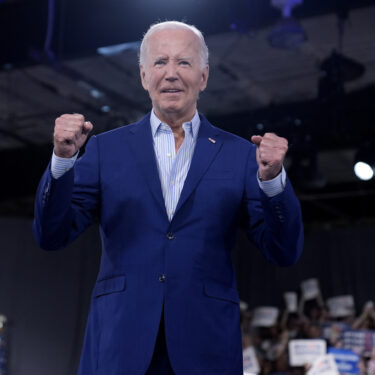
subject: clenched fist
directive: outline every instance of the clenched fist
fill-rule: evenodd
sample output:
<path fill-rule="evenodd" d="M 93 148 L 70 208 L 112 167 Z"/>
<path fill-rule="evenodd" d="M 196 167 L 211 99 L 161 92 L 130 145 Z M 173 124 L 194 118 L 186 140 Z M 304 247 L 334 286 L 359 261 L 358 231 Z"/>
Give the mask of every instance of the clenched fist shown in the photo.
<path fill-rule="evenodd" d="M 54 151 L 57 156 L 65 158 L 69 158 L 75 155 L 85 142 L 89 133 L 93 128 L 92 122 L 85 121 L 84 115 L 78 114 L 64 114 L 55 120 L 54 136 Z"/>
<path fill-rule="evenodd" d="M 286 153 L 288 149 L 288 141 L 284 138 L 280 137 L 275 134 L 271 133 L 265 133 L 264 137 L 260 136 L 252 136 L 251 141 L 257 146 L 256 155 L 258 165 L 259 169 L 259 178 L 264 181 L 273 179 L 280 173 Z"/>

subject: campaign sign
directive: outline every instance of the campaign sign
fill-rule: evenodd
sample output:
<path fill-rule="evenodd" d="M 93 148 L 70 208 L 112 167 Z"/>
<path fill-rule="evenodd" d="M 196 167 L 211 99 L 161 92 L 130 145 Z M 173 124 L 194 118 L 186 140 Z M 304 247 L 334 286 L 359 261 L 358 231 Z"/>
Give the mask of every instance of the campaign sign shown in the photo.
<path fill-rule="evenodd" d="M 351 349 L 355 352 L 361 354 L 366 353 L 370 353 L 375 345 L 375 335 L 373 331 L 367 330 L 369 331 L 363 330 L 350 330 L 343 333 L 342 338 L 343 344 L 345 349 Z"/>
<path fill-rule="evenodd" d="M 287 308 L 288 312 L 293 313 L 293 312 L 297 312 L 297 293 L 293 292 L 285 292 L 284 294 L 284 298 Z"/>
<path fill-rule="evenodd" d="M 336 363 L 332 354 L 327 354 L 316 358 L 311 367 L 307 372 L 306 375 L 339 375 L 339 374 Z"/>
<path fill-rule="evenodd" d="M 250 346 L 243 350 L 243 368 L 244 372 L 256 374 L 260 372 L 260 368 L 255 352 L 254 347 Z"/>
<path fill-rule="evenodd" d="M 307 300 L 313 299 L 319 296 L 320 292 L 318 279 L 317 281 L 316 277 L 311 279 L 305 280 L 301 282 L 301 286 L 302 294 L 304 299 Z"/>
<path fill-rule="evenodd" d="M 279 311 L 278 312 L 278 308 L 274 307 L 257 307 L 254 311 L 252 320 L 251 325 L 255 327 L 270 327 L 276 324 Z"/>
<path fill-rule="evenodd" d="M 340 373 L 351 374 L 359 374 L 360 372 L 359 366 L 360 356 L 352 351 L 353 350 L 345 349 L 329 348 L 328 353 L 332 354 L 336 362 L 338 369 Z"/>
<path fill-rule="evenodd" d="M 313 363 L 315 359 L 321 356 L 326 354 L 326 341 L 318 339 L 300 339 L 289 341 L 289 362 L 291 366 L 302 366 Z"/>
<path fill-rule="evenodd" d="M 329 311 L 331 317 L 335 317 L 337 318 L 350 316 L 354 314 L 354 299 L 352 295 L 345 295 L 341 296 L 338 296 L 330 298 L 326 301 Z"/>

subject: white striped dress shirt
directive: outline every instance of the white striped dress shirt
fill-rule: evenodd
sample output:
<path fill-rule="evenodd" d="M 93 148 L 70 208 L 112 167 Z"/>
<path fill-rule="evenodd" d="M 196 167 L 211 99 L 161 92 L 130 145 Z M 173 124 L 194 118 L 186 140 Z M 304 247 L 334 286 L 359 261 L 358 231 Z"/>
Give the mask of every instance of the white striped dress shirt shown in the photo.
<path fill-rule="evenodd" d="M 152 110 L 150 120 L 155 152 L 161 185 L 163 195 L 166 209 L 169 220 L 172 220 L 187 174 L 189 170 L 196 143 L 198 133 L 200 125 L 200 120 L 197 111 L 190 122 L 185 122 L 182 126 L 185 132 L 184 141 L 176 154 L 174 136 L 170 126 L 160 121 Z"/>

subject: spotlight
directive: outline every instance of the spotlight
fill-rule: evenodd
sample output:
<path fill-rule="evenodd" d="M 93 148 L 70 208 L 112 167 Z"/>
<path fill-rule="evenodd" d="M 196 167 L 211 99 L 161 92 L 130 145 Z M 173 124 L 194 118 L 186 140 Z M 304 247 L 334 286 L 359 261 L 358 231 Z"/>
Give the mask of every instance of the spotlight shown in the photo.
<path fill-rule="evenodd" d="M 99 90 L 94 88 L 90 90 L 90 94 L 93 98 L 98 99 L 102 97 L 103 95 L 103 93 Z"/>
<path fill-rule="evenodd" d="M 293 8 L 297 5 L 301 4 L 304 0 L 271 0 L 271 5 L 278 8 L 282 11 L 282 17 L 280 21 L 273 27 L 268 36 L 268 40 L 271 46 L 276 48 L 289 49 L 293 49 L 297 48 L 307 40 L 307 35 L 302 27 L 297 20 L 294 19 L 291 14 Z"/>
<path fill-rule="evenodd" d="M 100 47 L 97 49 L 97 53 L 103 56 L 114 56 L 120 54 L 125 51 L 130 50 L 134 51 L 138 51 L 140 46 L 140 42 L 138 41 L 134 41 L 136 42 L 131 42 L 123 43 L 115 45 Z"/>
<path fill-rule="evenodd" d="M 77 82 L 78 86 L 79 86 L 84 89 L 88 92 L 90 96 L 98 100 L 102 98 L 105 94 L 102 91 L 95 87 L 91 84 L 85 81 L 81 80 L 80 80 L 78 81 Z"/>
<path fill-rule="evenodd" d="M 111 110 L 110 106 L 106 105 L 104 105 L 100 108 L 101 110 L 101 111 L 105 113 L 109 113 Z"/>
<path fill-rule="evenodd" d="M 357 177 L 362 180 L 367 181 L 373 178 L 374 172 L 373 168 L 368 163 L 359 161 L 361 162 L 356 162 L 354 166 L 354 172 Z"/>
<path fill-rule="evenodd" d="M 360 180 L 367 181 L 373 178 L 374 174 L 375 162 L 375 155 L 373 149 L 369 143 L 364 144 L 358 151 L 355 157 L 354 166 L 354 173 Z"/>

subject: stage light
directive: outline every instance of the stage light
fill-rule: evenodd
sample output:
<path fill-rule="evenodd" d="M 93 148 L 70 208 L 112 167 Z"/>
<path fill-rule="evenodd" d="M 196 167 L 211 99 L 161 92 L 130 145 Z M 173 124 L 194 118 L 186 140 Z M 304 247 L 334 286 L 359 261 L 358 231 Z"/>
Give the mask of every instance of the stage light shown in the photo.
<path fill-rule="evenodd" d="M 77 85 L 86 90 L 91 97 L 98 100 L 104 97 L 104 93 L 102 91 L 95 87 L 91 84 L 90 83 L 83 80 L 79 80 L 78 82 L 77 80 Z"/>
<path fill-rule="evenodd" d="M 367 142 L 363 145 L 361 147 L 358 151 L 355 157 L 354 164 L 354 173 L 360 180 L 367 181 L 372 179 L 374 175 L 375 162 L 375 158 L 374 149 L 371 144 Z"/>
<path fill-rule="evenodd" d="M 303 0 L 271 0 L 271 5 L 281 10 L 282 12 L 282 17 L 280 21 L 272 28 L 268 36 L 268 41 L 272 47 L 286 49 L 293 49 L 297 48 L 307 40 L 307 34 L 297 20 L 292 17 L 292 9 L 296 6 L 302 4 Z"/>
<path fill-rule="evenodd" d="M 302 4 L 304 0 L 271 0 L 271 5 L 276 8 L 280 9 L 282 12 L 283 18 L 291 18 L 292 9 L 296 6 Z"/>
<path fill-rule="evenodd" d="M 118 44 L 114 45 L 101 47 L 97 49 L 97 53 L 103 56 L 113 56 L 121 53 L 127 50 L 139 51 L 140 46 L 140 42 L 138 41 L 134 41 L 136 42 L 131 42 Z"/>
<path fill-rule="evenodd" d="M 101 111 L 105 113 L 109 113 L 111 110 L 110 106 L 106 105 L 104 105 L 101 107 Z"/>
<path fill-rule="evenodd" d="M 354 172 L 357 177 L 362 180 L 367 181 L 373 178 L 374 174 L 374 171 L 372 167 L 368 164 L 364 162 L 356 162 L 354 166 Z"/>
<path fill-rule="evenodd" d="M 103 95 L 103 93 L 99 90 L 95 89 L 91 89 L 90 92 L 90 94 L 93 98 L 98 99 L 102 97 Z"/>

